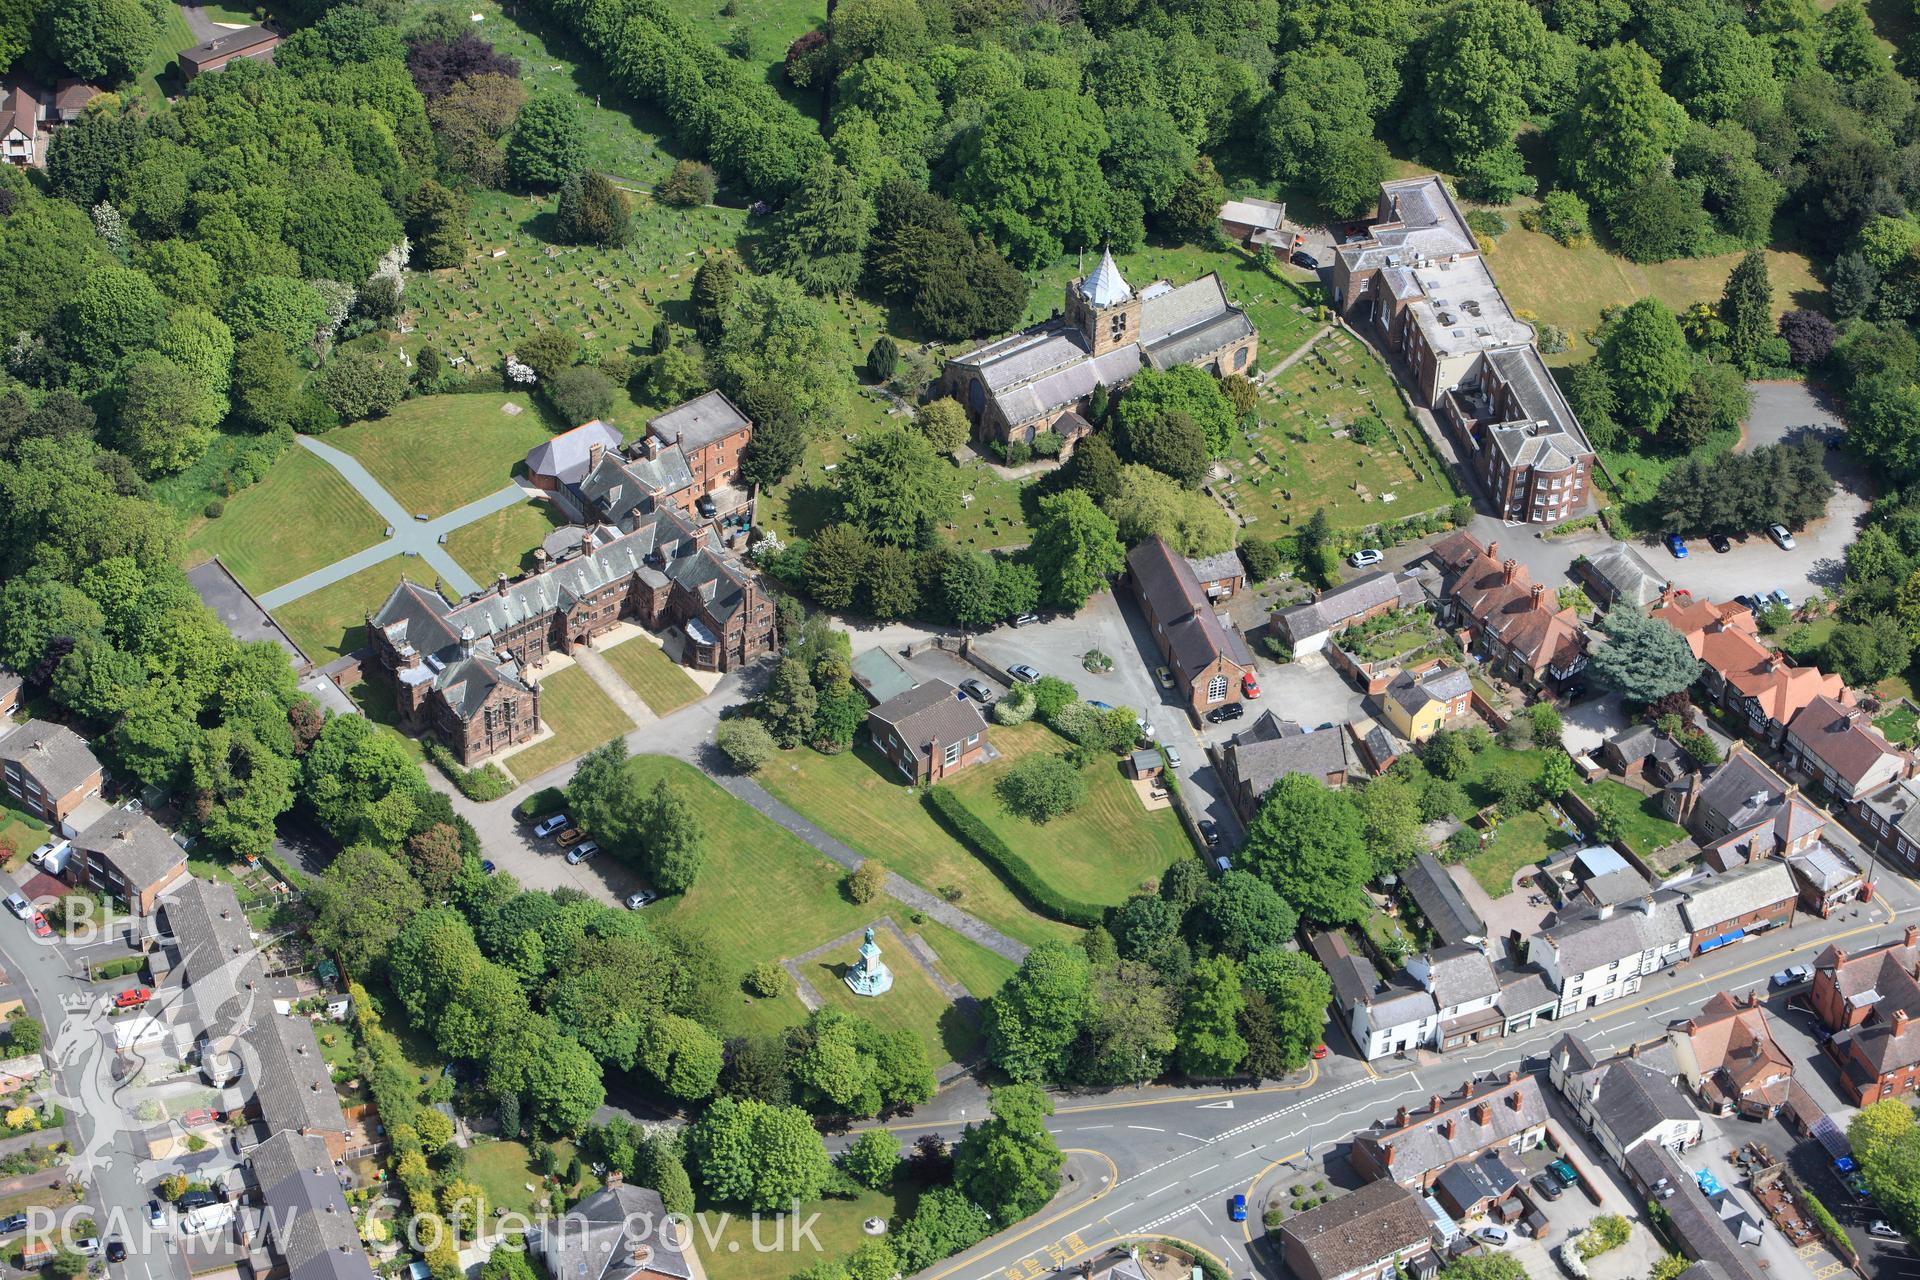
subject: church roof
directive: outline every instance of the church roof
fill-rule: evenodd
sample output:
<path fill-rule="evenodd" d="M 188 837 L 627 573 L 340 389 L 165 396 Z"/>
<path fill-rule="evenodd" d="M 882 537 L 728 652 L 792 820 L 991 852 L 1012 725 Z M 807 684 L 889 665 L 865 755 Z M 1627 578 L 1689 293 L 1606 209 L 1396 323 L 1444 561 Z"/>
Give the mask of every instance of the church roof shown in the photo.
<path fill-rule="evenodd" d="M 1133 291 L 1123 277 L 1109 250 L 1104 248 L 1101 260 L 1093 272 L 1079 286 L 1083 297 L 1095 307 L 1107 307 L 1126 301 L 1132 296 Z"/>

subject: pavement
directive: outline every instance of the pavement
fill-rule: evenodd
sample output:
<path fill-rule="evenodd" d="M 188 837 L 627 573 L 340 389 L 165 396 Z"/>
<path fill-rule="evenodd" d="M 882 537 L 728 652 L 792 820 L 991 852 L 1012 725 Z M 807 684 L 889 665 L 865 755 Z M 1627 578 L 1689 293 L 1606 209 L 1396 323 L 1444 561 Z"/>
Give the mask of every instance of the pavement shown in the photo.
<path fill-rule="evenodd" d="M 463 595 L 478 591 L 481 585 L 444 550 L 439 539 L 462 527 L 539 494 L 517 482 L 435 519 L 421 520 L 404 508 L 357 459 L 310 436 L 299 436 L 298 444 L 334 468 L 393 530 L 384 540 L 259 595 L 259 602 L 265 609 L 275 609 L 397 555 L 422 558 L 446 584 Z"/>

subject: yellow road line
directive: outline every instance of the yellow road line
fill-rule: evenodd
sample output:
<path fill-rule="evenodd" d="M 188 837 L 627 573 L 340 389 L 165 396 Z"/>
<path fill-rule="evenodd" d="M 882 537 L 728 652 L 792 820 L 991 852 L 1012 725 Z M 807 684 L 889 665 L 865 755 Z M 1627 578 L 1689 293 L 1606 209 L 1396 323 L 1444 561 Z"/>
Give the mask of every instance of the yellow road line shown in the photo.
<path fill-rule="evenodd" d="M 1302 1090 L 1310 1087 L 1317 1082 L 1319 1066 L 1317 1061 L 1310 1061 L 1308 1078 L 1295 1083 L 1211 1093 L 1164 1097 L 1112 1103 L 1099 1103 L 1056 1108 L 1055 1115 L 1082 1114 L 1107 1110 L 1130 1109 L 1148 1106 L 1178 1105 L 1184 1103 L 1196 1104 L 1213 1101 L 1238 1099 L 1253 1096 L 1263 1096 Z"/>
<path fill-rule="evenodd" d="M 1251 1225 L 1256 1208 L 1255 1191 L 1260 1182 L 1274 1169 L 1306 1153 L 1304 1149 L 1270 1162 L 1255 1175 L 1248 1185 L 1244 1194 L 1247 1200 L 1249 1215 L 1243 1226 L 1243 1234 L 1246 1241 L 1252 1242 Z"/>
<path fill-rule="evenodd" d="M 1050 1217 L 1034 1223 L 1015 1234 L 1008 1236 L 995 1247 L 996 1254 L 1003 1247 L 1027 1238 L 1039 1231 L 1098 1202 L 1118 1185 L 1117 1165 L 1105 1153 L 1087 1149 L 1063 1148 L 1064 1154 L 1081 1154 L 1095 1157 L 1107 1164 L 1109 1171 L 1109 1181 L 1094 1195 L 1084 1203 L 1070 1207 Z M 938 1280 L 969 1265 L 979 1265 L 977 1260 L 974 1264 L 958 1263 L 943 1271 L 931 1274 L 928 1280 Z"/>

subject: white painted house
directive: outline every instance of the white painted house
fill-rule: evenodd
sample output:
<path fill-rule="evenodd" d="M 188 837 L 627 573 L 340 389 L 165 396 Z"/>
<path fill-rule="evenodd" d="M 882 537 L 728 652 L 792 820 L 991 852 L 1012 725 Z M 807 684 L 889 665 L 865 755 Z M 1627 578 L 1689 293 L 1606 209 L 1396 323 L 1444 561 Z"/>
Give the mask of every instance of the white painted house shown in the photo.
<path fill-rule="evenodd" d="M 1560 998 L 1557 1016 L 1562 1017 L 1639 991 L 1642 978 L 1689 956 L 1691 933 L 1681 918 L 1678 895 L 1658 893 L 1619 906 L 1603 905 L 1560 918 L 1533 937 L 1528 958 L 1539 967 Z"/>

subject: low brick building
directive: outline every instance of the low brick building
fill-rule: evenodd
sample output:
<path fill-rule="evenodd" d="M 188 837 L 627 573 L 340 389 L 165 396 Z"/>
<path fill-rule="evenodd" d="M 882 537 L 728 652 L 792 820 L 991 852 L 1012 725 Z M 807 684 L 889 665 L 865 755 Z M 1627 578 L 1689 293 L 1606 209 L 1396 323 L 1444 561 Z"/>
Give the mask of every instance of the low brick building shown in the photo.
<path fill-rule="evenodd" d="M 867 724 L 871 741 L 910 780 L 935 782 L 987 758 L 986 724 L 976 704 L 947 682 L 932 680 L 878 704 L 869 711 Z"/>
<path fill-rule="evenodd" d="M 1766 860 L 1720 873 L 1697 887 L 1688 886 L 1681 889 L 1680 913 L 1689 931 L 1690 953 L 1699 955 L 1775 927 L 1790 925 L 1798 906 L 1799 888 L 1783 858 L 1771 857 Z"/>
<path fill-rule="evenodd" d="M 48 824 L 61 828 L 66 835 L 66 821 L 88 798 L 99 794 L 104 779 L 101 765 L 83 738 L 64 726 L 35 718 L 0 734 L 0 769 L 5 773 L 7 791 L 14 803 Z"/>
<path fill-rule="evenodd" d="M 1276 1230 L 1282 1258 L 1289 1272 L 1300 1280 L 1383 1280 L 1401 1274 L 1426 1274 L 1437 1265 L 1432 1235 L 1433 1228 L 1415 1193 L 1391 1180 L 1381 1180 L 1289 1218 Z"/>
<path fill-rule="evenodd" d="M 239 57 L 269 62 L 282 37 L 279 33 L 264 25 L 255 25 L 240 29 L 223 30 L 208 40 L 182 51 L 178 56 L 182 78 L 190 82 L 199 75 L 219 71 Z"/>
<path fill-rule="evenodd" d="M 1157 644 L 1170 667 L 1182 702 L 1196 721 L 1213 708 L 1241 700 L 1244 679 L 1254 670 L 1254 659 L 1239 631 L 1218 617 L 1190 562 L 1176 553 L 1162 538 L 1154 536 L 1133 547 L 1127 558 L 1130 582 Z"/>
<path fill-rule="evenodd" d="M 1784 747 L 1792 766 L 1813 777 L 1823 788 L 1842 802 L 1851 802 L 1912 774 L 1912 754 L 1889 744 L 1864 709 L 1821 694 L 1791 718 L 1787 726 Z"/>
<path fill-rule="evenodd" d="M 1793 1079 L 1793 1061 L 1776 1040 L 1757 991 L 1737 999 L 1722 991 L 1709 999 L 1698 1014 L 1672 1024 L 1668 1036 L 1682 1074 L 1705 1106 L 1721 1115 L 1737 1114 L 1751 1118 L 1771 1117 L 1786 1106 Z"/>

